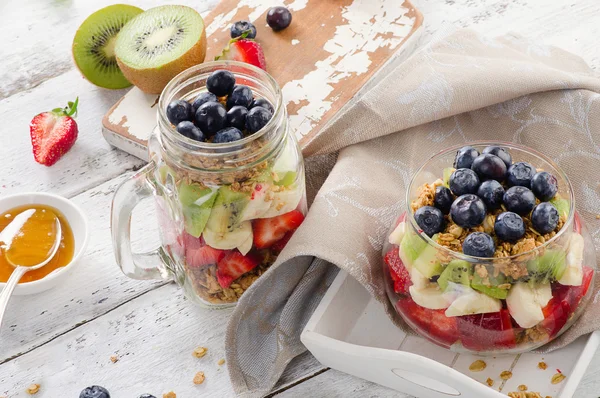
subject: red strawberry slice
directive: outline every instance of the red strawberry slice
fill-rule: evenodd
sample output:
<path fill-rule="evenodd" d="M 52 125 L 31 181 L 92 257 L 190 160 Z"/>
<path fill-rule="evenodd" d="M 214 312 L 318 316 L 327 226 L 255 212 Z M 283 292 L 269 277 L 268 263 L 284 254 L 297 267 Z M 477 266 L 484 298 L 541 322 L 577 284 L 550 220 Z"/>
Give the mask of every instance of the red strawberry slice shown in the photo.
<path fill-rule="evenodd" d="M 67 107 L 55 109 L 50 112 L 44 112 L 37 115 L 30 121 L 30 133 L 33 150 L 34 158 L 37 162 L 46 166 L 50 166 L 54 164 L 67 152 L 73 147 L 78 135 L 78 125 L 72 117 L 77 113 L 78 98 L 73 102 L 69 102 Z"/>
<path fill-rule="evenodd" d="M 407 295 L 409 288 L 412 284 L 409 273 L 399 256 L 398 247 L 394 247 L 388 251 L 384 257 L 384 260 L 388 267 L 390 275 L 393 281 L 394 285 L 394 291 L 397 293 Z"/>
<path fill-rule="evenodd" d="M 220 56 L 215 57 L 215 61 L 221 59 L 238 61 L 248 63 L 256 66 L 266 71 L 266 62 L 263 50 L 260 44 L 254 40 L 242 38 L 237 38 L 231 40 Z"/>
<path fill-rule="evenodd" d="M 186 263 L 191 267 L 202 267 L 210 265 L 215 265 L 227 255 L 228 251 L 215 249 L 205 244 L 202 238 L 196 238 L 184 232 L 182 239 L 183 239 L 185 250 L 185 255 Z"/>
<path fill-rule="evenodd" d="M 282 251 L 289 241 L 293 235 L 294 231 L 290 231 L 285 234 L 283 238 L 276 242 L 271 248 L 274 252 L 279 253 Z"/>
<path fill-rule="evenodd" d="M 461 341 L 463 346 L 468 349 L 476 351 L 483 351 L 493 349 L 502 349 L 515 347 L 516 341 L 510 314 L 507 309 L 502 309 L 501 312 L 470 315 L 457 317 L 457 323 Z"/>
<path fill-rule="evenodd" d="M 239 251 L 235 250 L 228 253 L 224 258 L 220 260 L 217 266 L 217 279 L 222 288 L 229 288 L 233 281 L 237 279 L 244 274 L 250 271 L 260 264 L 261 260 L 257 255 L 251 252 L 244 256 Z"/>
<path fill-rule="evenodd" d="M 571 306 L 567 300 L 562 300 L 554 296 L 547 305 L 547 306 L 543 308 L 543 313 L 545 318 L 540 324 L 541 327 L 548 331 L 550 338 L 554 338 L 567 322 L 571 314 L 572 310 Z"/>
<path fill-rule="evenodd" d="M 397 307 L 400 313 L 404 315 L 404 319 L 411 327 L 419 332 L 435 343 L 444 347 L 448 348 L 458 340 L 458 332 L 455 318 L 445 316 L 445 310 L 433 310 L 422 307 L 417 304 L 410 298 L 404 298 L 398 301 Z"/>
<path fill-rule="evenodd" d="M 304 215 L 299 210 L 295 210 L 273 218 L 257 219 L 252 222 L 254 238 L 254 244 L 256 248 L 261 249 L 270 248 L 277 242 L 284 238 L 285 234 L 298 228 L 304 219 Z"/>

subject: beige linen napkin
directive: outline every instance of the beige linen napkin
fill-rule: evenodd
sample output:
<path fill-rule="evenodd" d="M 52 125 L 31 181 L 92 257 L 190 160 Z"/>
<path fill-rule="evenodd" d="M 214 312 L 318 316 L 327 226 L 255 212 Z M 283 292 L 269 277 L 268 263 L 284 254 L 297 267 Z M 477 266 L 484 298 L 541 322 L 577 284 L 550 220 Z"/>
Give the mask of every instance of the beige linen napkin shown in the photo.
<path fill-rule="evenodd" d="M 412 174 L 427 158 L 450 145 L 476 140 L 489 139 L 517 142 L 541 151 L 556 161 L 568 174 L 575 189 L 578 209 L 592 233 L 597 251 L 600 246 L 600 221 L 595 218 L 600 212 L 600 80 L 579 57 L 557 48 L 531 43 L 512 34 L 495 39 L 481 37 L 470 31 L 459 31 L 419 51 L 388 75 L 310 143 L 306 148 L 309 192 L 318 190 L 306 219 L 278 260 L 243 296 L 231 319 L 226 337 L 228 366 L 234 390 L 242 396 L 262 396 L 271 389 L 291 359 L 305 350 L 298 338 L 302 329 L 340 267 L 355 278 L 380 302 L 399 327 L 406 327 L 393 310 L 385 295 L 381 266 L 381 249 L 389 227 L 403 205 L 404 195 Z M 581 335 L 600 328 L 600 306 L 594 299 L 578 323 L 544 350 L 562 347 Z"/>

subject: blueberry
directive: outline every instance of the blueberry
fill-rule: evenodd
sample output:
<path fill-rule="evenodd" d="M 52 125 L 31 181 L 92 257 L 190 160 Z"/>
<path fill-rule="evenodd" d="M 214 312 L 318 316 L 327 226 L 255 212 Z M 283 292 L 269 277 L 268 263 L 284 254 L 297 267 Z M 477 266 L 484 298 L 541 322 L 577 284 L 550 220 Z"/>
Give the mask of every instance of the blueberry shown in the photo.
<path fill-rule="evenodd" d="M 499 181 L 503 181 L 506 175 L 507 169 L 505 163 L 498 157 L 494 155 L 490 154 L 483 154 L 474 159 L 472 164 L 471 169 L 476 172 L 481 180 L 489 180 L 491 179 Z"/>
<path fill-rule="evenodd" d="M 477 191 L 477 195 L 482 199 L 486 206 L 487 210 L 496 210 L 501 206 L 503 198 L 505 191 L 502 185 L 498 181 L 494 180 L 489 180 L 482 182 Z"/>
<path fill-rule="evenodd" d="M 429 206 L 423 206 L 416 211 L 414 215 L 417 223 L 423 232 L 430 237 L 439 232 L 443 229 L 444 225 L 444 217 L 441 211 L 435 207 Z"/>
<path fill-rule="evenodd" d="M 454 162 L 454 168 L 458 169 L 461 168 L 471 168 L 473 162 L 476 157 L 479 156 L 479 152 L 471 146 L 464 146 L 458 150 Z"/>
<path fill-rule="evenodd" d="M 236 79 L 232 73 L 226 70 L 217 70 L 211 74 L 208 78 L 206 82 L 206 86 L 209 91 L 214 94 L 218 97 L 221 97 L 230 94 L 234 88 Z"/>
<path fill-rule="evenodd" d="M 110 395 L 108 391 L 104 388 L 103 387 L 94 385 L 95 386 L 88 387 L 81 391 L 79 398 L 110 398 Z"/>
<path fill-rule="evenodd" d="M 231 109 L 234 106 L 243 106 L 249 108 L 253 100 L 253 95 L 252 91 L 248 86 L 244 85 L 236 85 L 231 93 L 227 99 L 227 109 Z"/>
<path fill-rule="evenodd" d="M 190 121 L 182 121 L 177 125 L 176 129 L 180 134 L 196 141 L 205 141 L 205 137 L 201 130 Z"/>
<path fill-rule="evenodd" d="M 251 109 L 257 106 L 262 107 L 268 110 L 273 114 L 274 113 L 274 109 L 271 103 L 267 100 L 263 98 L 258 98 L 253 101 L 251 105 Z"/>
<path fill-rule="evenodd" d="M 544 171 L 534 174 L 531 180 L 531 189 L 535 195 L 539 200 L 544 202 L 549 201 L 555 196 L 558 190 L 558 183 L 556 177 L 549 173 Z"/>
<path fill-rule="evenodd" d="M 245 38 L 250 39 L 255 39 L 257 33 L 256 28 L 250 21 L 241 20 L 236 22 L 231 26 L 230 33 L 231 38 L 236 38 L 247 32 L 247 34 Z"/>
<path fill-rule="evenodd" d="M 189 102 L 182 100 L 174 100 L 169 103 L 166 110 L 166 114 L 168 119 L 172 124 L 176 126 L 182 121 L 191 121 L 193 117 L 193 110 L 192 106 Z"/>
<path fill-rule="evenodd" d="M 495 250 L 495 245 L 492 237 L 486 233 L 482 232 L 475 232 L 468 235 L 464 241 L 462 247 L 463 253 L 470 256 L 488 258 L 493 257 Z"/>
<path fill-rule="evenodd" d="M 194 114 L 200 106 L 207 102 L 218 102 L 218 99 L 216 95 L 210 92 L 201 92 L 196 98 L 193 102 L 192 105 Z"/>
<path fill-rule="evenodd" d="M 434 206 L 440 209 L 443 214 L 448 214 L 451 206 L 454 200 L 454 198 L 451 192 L 447 187 L 443 186 L 438 186 L 436 189 L 434 199 Z"/>
<path fill-rule="evenodd" d="M 514 242 L 524 236 L 525 232 L 525 225 L 523 219 L 517 214 L 513 212 L 502 212 L 496 219 L 494 229 L 496 236 L 503 241 Z"/>
<path fill-rule="evenodd" d="M 143 394 L 138 397 L 139 398 L 156 398 L 156 397 L 150 394 Z"/>
<path fill-rule="evenodd" d="M 205 135 L 211 136 L 218 131 L 225 127 L 227 119 L 227 112 L 224 106 L 217 102 L 207 102 L 199 107 L 195 114 L 195 121 L 197 125 Z"/>
<path fill-rule="evenodd" d="M 530 183 L 531 179 L 536 172 L 535 168 L 530 164 L 526 162 L 517 162 L 511 166 L 508 170 L 507 175 L 507 181 L 510 186 L 522 186 L 530 188 Z"/>
<path fill-rule="evenodd" d="M 486 207 L 483 201 L 477 196 L 473 194 L 467 194 L 459 197 L 454 201 L 451 207 L 450 214 L 453 221 L 458 225 L 464 228 L 471 228 L 480 225 L 486 217 Z"/>
<path fill-rule="evenodd" d="M 227 113 L 227 122 L 229 126 L 234 127 L 242 131 L 245 127 L 246 118 L 248 113 L 248 109 L 242 106 L 233 106 Z"/>
<path fill-rule="evenodd" d="M 237 141 L 242 139 L 243 135 L 241 131 L 234 127 L 228 127 L 217 132 L 214 137 L 212 143 L 225 143 Z"/>
<path fill-rule="evenodd" d="M 457 196 L 463 195 L 469 193 L 476 193 L 480 183 L 479 177 L 477 175 L 472 169 L 461 168 L 454 171 L 451 175 L 449 181 L 449 185 L 451 192 Z"/>
<path fill-rule="evenodd" d="M 507 210 L 514 212 L 522 216 L 528 215 L 535 206 L 535 197 L 532 191 L 525 187 L 521 186 L 515 186 L 510 188 L 504 193 L 503 200 L 505 206 Z"/>
<path fill-rule="evenodd" d="M 557 227 L 559 219 L 559 214 L 555 206 L 548 202 L 542 202 L 534 208 L 532 213 L 531 218 L 532 225 L 535 230 L 541 234 L 546 234 L 551 232 Z"/>
<path fill-rule="evenodd" d="M 251 134 L 256 132 L 263 128 L 269 121 L 273 115 L 266 109 L 261 107 L 255 107 L 250 110 L 247 115 L 246 120 L 246 128 Z"/>
<path fill-rule="evenodd" d="M 275 31 L 279 31 L 284 29 L 288 27 L 292 20 L 292 15 L 290 11 L 286 8 L 282 6 L 277 6 L 269 9 L 266 16 L 266 20 L 269 26 Z"/>
<path fill-rule="evenodd" d="M 505 164 L 507 169 L 512 165 L 512 158 L 509 152 L 504 148 L 497 146 L 488 146 L 481 152 L 484 154 L 491 154 L 496 156 L 500 158 Z"/>

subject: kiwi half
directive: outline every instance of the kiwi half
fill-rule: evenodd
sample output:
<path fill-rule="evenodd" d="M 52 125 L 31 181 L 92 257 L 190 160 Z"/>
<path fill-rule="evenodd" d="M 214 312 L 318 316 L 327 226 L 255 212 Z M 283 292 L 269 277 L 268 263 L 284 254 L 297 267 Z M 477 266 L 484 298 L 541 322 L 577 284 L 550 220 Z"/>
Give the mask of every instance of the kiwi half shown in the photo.
<path fill-rule="evenodd" d="M 203 19 L 198 12 L 187 6 L 170 5 L 156 7 L 148 10 L 134 18 L 123 28 L 118 36 L 115 49 L 118 64 L 126 78 L 146 93 L 159 94 L 171 79 L 184 70 L 203 62 L 206 54 L 206 36 Z"/>
<path fill-rule="evenodd" d="M 114 49 L 117 35 L 125 24 L 137 15 L 141 14 L 143 10 L 137 7 L 129 5 L 117 4 L 101 9 L 90 15 L 80 26 L 75 35 L 72 46 L 73 57 L 76 65 L 86 79 L 97 86 L 113 89 L 125 88 L 131 85 L 120 70 L 116 60 Z"/>

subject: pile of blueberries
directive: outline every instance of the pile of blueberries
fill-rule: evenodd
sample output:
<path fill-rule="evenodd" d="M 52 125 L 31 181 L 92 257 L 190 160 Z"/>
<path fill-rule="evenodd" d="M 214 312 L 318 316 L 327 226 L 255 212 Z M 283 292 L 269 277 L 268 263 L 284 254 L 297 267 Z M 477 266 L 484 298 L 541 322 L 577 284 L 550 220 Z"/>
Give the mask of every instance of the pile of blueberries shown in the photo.
<path fill-rule="evenodd" d="M 246 85 L 236 84 L 235 76 L 227 70 L 217 70 L 210 75 L 206 82 L 207 91 L 198 95 L 192 103 L 184 100 L 174 100 L 167 105 L 166 114 L 167 118 L 176 128 L 179 133 L 193 140 L 202 142 L 223 143 L 232 142 L 240 140 L 246 135 L 254 134 L 265 126 L 272 117 L 274 110 L 270 102 L 263 98 L 255 99 L 252 90 Z M 223 99 L 225 106 L 218 100 Z"/>
<path fill-rule="evenodd" d="M 88 387 L 81 391 L 79 398 L 110 398 L 110 394 L 106 388 L 99 386 L 96 385 Z M 143 394 L 138 397 L 141 398 L 157 398 L 153 395 L 149 394 Z"/>
<path fill-rule="evenodd" d="M 439 186 L 435 190 L 434 206 L 424 206 L 415 211 L 415 219 L 420 228 L 430 237 L 444 229 L 445 225 L 445 215 L 449 214 L 453 222 L 463 228 L 472 228 L 482 224 L 488 212 L 493 212 L 503 205 L 506 210 L 495 217 L 494 234 L 498 240 L 514 243 L 524 236 L 526 227 L 522 217 L 530 216 L 532 227 L 541 234 L 547 234 L 557 227 L 559 220 L 558 210 L 549 201 L 554 198 L 558 190 L 557 178 L 546 171 L 537 172 L 533 166 L 526 162 L 512 163 L 512 157 L 507 149 L 497 146 L 487 146 L 481 154 L 472 146 L 465 146 L 458 151 L 454 163 L 455 170 L 449 178 L 449 187 Z M 466 237 L 462 248 L 464 254 L 479 257 L 493 257 L 495 250 L 495 241 L 489 234 L 482 232 L 473 232 Z M 536 196 L 541 202 L 536 206 Z"/>

